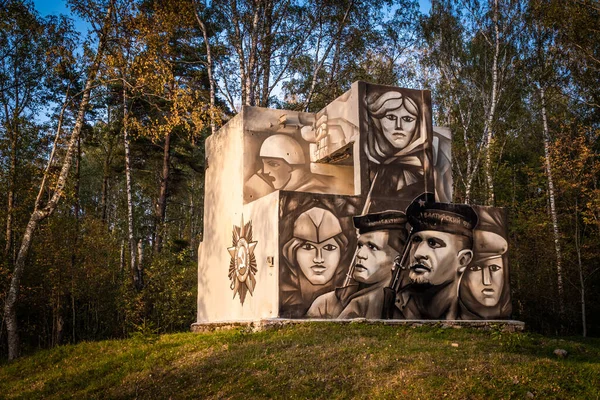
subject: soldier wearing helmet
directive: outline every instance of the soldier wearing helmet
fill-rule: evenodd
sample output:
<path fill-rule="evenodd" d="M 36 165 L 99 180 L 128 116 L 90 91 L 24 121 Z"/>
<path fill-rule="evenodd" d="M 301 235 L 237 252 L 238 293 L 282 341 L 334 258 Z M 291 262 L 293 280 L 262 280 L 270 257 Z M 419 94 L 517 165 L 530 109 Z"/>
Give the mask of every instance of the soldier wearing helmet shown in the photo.
<path fill-rule="evenodd" d="M 295 139 L 288 135 L 284 134 L 276 134 L 269 137 L 262 143 L 259 154 L 262 163 L 262 167 L 258 174 L 273 190 L 280 190 L 297 191 L 319 193 L 327 193 L 332 184 L 333 178 L 329 176 L 310 173 L 310 167 L 306 160 L 303 148 Z"/>
<path fill-rule="evenodd" d="M 344 270 L 342 261 L 347 251 L 348 240 L 344 234 L 338 218 L 331 211 L 318 207 L 314 207 L 299 215 L 294 223 L 292 237 L 283 247 L 282 251 L 285 262 L 281 272 L 281 284 L 280 288 L 282 297 L 280 314 L 285 317 L 302 317 L 306 312 L 316 297 L 331 290 L 343 280 Z"/>

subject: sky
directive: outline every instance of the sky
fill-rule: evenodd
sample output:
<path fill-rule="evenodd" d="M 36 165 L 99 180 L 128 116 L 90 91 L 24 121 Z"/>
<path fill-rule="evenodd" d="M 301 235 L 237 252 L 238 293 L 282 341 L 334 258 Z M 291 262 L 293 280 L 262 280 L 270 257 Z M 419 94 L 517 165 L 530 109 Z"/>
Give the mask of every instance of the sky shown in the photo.
<path fill-rule="evenodd" d="M 67 6 L 65 0 L 33 0 L 36 9 L 41 16 L 54 15 L 61 15 L 61 14 L 69 16 L 74 20 L 75 27 L 79 32 L 86 33 L 88 28 L 88 24 L 79 18 L 72 15 L 71 11 Z"/>
<path fill-rule="evenodd" d="M 75 20 L 75 27 L 79 32 L 86 33 L 88 28 L 87 24 L 79 18 L 75 18 L 71 13 L 70 9 L 66 5 L 65 0 L 33 0 L 36 9 L 42 16 L 51 15 L 58 15 L 63 14 L 69 16 Z M 431 7 L 431 0 L 419 0 L 421 12 L 428 13 Z"/>

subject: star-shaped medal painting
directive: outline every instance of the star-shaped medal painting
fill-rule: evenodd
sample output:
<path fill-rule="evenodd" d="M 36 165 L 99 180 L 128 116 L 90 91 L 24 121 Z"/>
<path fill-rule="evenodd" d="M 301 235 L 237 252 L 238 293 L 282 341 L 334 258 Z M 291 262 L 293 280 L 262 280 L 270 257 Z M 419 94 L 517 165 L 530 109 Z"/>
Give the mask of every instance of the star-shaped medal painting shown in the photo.
<path fill-rule="evenodd" d="M 241 225 L 233 227 L 232 247 L 226 248 L 231 256 L 228 276 L 231 281 L 231 288 L 234 292 L 233 299 L 238 293 L 242 306 L 245 300 L 247 291 L 252 295 L 256 284 L 255 275 L 257 271 L 257 264 L 254 252 L 257 242 L 252 240 L 252 222 L 250 221 L 244 225 L 243 215 Z"/>

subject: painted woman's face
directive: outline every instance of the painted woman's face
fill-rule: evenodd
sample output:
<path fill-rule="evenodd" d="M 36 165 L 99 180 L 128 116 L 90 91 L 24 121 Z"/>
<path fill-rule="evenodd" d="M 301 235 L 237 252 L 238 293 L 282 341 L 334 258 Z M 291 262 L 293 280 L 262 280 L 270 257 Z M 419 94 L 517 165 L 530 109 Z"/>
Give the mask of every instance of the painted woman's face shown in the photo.
<path fill-rule="evenodd" d="M 406 109 L 404 105 L 399 106 L 401 107 L 388 111 L 380 120 L 383 133 L 392 146 L 399 150 L 404 148 L 411 142 L 417 127 L 417 116 Z"/>
<path fill-rule="evenodd" d="M 488 260 L 474 263 L 468 266 L 464 274 L 463 281 L 467 289 L 471 292 L 473 296 L 481 305 L 489 307 L 495 306 L 498 304 L 504 284 L 504 267 L 502 258 L 495 258 Z"/>
<path fill-rule="evenodd" d="M 297 263 L 305 276 L 314 285 L 323 285 L 327 283 L 332 279 L 339 264 L 341 256 L 341 250 L 333 237 L 325 241 L 318 243 L 307 241 L 296 250 L 296 255 Z"/>

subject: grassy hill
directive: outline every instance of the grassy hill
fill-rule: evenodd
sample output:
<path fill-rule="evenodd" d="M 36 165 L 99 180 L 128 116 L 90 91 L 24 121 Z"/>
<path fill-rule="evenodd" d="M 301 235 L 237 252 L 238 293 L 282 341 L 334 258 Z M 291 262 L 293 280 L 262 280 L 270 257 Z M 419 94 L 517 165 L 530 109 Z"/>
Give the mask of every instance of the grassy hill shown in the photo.
<path fill-rule="evenodd" d="M 310 323 L 259 332 L 241 329 L 199 334 L 185 333 L 69 345 L 38 352 L 9 364 L 0 363 L 0 397 L 12 398 L 237 398 L 398 398 L 431 399 L 565 398 L 600 399 L 600 339 L 552 338 L 532 334 L 435 327 L 396 327 L 353 323 L 345 325 Z M 570 355 L 562 360 L 552 353 L 557 348 L 566 349 Z"/>

